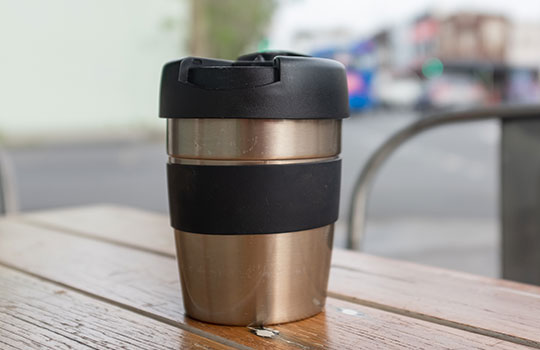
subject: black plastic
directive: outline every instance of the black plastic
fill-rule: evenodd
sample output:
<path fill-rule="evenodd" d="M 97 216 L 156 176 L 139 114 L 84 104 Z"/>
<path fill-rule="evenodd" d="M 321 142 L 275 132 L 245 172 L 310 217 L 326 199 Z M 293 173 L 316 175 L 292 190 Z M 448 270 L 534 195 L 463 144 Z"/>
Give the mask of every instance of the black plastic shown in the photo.
<path fill-rule="evenodd" d="M 341 160 L 332 160 L 323 162 L 274 165 L 248 165 L 226 166 L 168 164 L 168 178 L 171 225 L 175 228 L 187 232 L 211 234 L 259 234 L 298 231 L 324 226 L 335 222 L 338 218 L 341 168 Z"/>
<path fill-rule="evenodd" d="M 220 60 L 192 57 L 168 63 L 164 66 L 162 74 L 160 104 L 160 117 L 167 118 L 259 118 L 282 119 L 341 119 L 349 116 L 347 83 L 344 66 L 339 62 L 327 59 L 310 57 L 286 52 L 265 52 L 241 56 L 237 61 Z"/>

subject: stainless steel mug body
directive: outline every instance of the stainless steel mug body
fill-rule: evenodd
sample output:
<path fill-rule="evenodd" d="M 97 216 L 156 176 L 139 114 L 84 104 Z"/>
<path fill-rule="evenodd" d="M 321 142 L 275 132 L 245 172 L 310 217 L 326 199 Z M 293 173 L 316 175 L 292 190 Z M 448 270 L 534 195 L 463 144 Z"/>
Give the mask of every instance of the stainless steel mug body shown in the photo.
<path fill-rule="evenodd" d="M 205 113 L 177 118 L 167 113 L 167 137 L 169 197 L 184 304 L 188 316 L 207 322 L 231 325 L 261 325 L 289 322 L 315 315 L 323 309 L 325 302 L 339 192 L 339 181 L 341 133 L 341 118 L 310 118 L 309 114 L 300 118 L 287 118 L 279 114 L 262 118 L 250 109 L 255 116 L 239 111 L 239 117 L 209 117 Z"/>

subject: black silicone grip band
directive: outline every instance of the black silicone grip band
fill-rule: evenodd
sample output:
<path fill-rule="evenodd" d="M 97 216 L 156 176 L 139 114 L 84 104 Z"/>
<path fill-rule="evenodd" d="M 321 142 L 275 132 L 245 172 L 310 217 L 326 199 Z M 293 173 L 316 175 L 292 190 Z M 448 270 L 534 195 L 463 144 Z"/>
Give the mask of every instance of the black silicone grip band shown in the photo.
<path fill-rule="evenodd" d="M 168 180 L 171 223 L 174 228 L 188 232 L 212 234 L 258 234 L 287 232 L 303 230 L 324 226 L 334 222 L 338 219 L 341 167 L 340 159 L 320 162 L 274 165 L 231 165 L 225 166 L 203 165 L 168 164 Z"/>

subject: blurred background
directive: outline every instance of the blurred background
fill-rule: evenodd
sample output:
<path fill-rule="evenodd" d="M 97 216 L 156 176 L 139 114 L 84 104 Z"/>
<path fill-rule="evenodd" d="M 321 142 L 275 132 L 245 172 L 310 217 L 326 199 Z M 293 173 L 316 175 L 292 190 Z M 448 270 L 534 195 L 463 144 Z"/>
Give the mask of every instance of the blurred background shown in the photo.
<path fill-rule="evenodd" d="M 288 50 L 340 60 L 347 68 L 352 116 L 343 124 L 343 180 L 341 210 L 335 245 L 345 246 L 345 222 L 354 182 L 369 154 L 395 131 L 435 110 L 502 104 L 540 102 L 540 2 L 533 0 L 469 0 L 465 1 L 381 0 L 375 2 L 307 0 L 117 0 L 113 1 L 31 0 L 0 0 L 0 143 L 4 156 L 3 171 L 13 179 L 14 196 L 20 212 L 98 203 L 114 203 L 167 213 L 165 170 L 166 156 L 164 141 L 165 122 L 157 117 L 160 70 L 164 63 L 190 54 L 232 59 L 245 52 L 272 49 Z M 405 145 L 383 166 L 371 195 L 364 251 L 371 253 L 492 276 L 500 276 L 499 200 L 499 122 L 487 121 L 440 128 L 421 135 Z"/>

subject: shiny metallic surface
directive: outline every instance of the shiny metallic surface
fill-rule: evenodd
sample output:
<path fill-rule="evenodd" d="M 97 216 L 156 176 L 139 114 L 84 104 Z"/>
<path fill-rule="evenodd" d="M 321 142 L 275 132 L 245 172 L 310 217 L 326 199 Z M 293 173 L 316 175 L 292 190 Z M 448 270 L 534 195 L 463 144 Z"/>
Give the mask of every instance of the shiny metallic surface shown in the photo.
<path fill-rule="evenodd" d="M 341 120 L 331 119 L 314 119 L 296 120 L 284 119 L 194 118 L 167 119 L 167 150 L 169 155 L 176 158 L 208 159 L 221 160 L 276 160 L 331 157 L 340 154 L 341 138 Z"/>
<path fill-rule="evenodd" d="M 169 163 L 175 164 L 198 165 L 221 165 L 225 166 L 230 165 L 259 165 L 263 164 L 267 165 L 276 164 L 290 164 L 307 163 L 327 161 L 337 159 L 340 157 L 334 156 L 335 157 L 315 158 L 297 159 L 275 160 L 219 160 L 197 159 L 181 158 L 169 157 Z"/>
<path fill-rule="evenodd" d="M 191 233 L 175 230 L 177 255 L 186 312 L 191 317 L 207 322 L 230 325 L 262 325 L 289 322 L 305 318 L 319 313 L 324 308 L 329 273 L 334 229 L 333 225 L 303 231 L 273 234 L 235 235 L 212 235 Z"/>
<path fill-rule="evenodd" d="M 305 318 L 319 313 L 324 307 L 329 273 L 334 224 L 304 231 L 270 234 L 226 235 L 198 234 L 175 230 L 177 257 L 186 312 L 191 317 L 207 322 L 231 325 L 262 325 L 289 322 Z M 170 163 L 178 164 L 231 166 L 238 165 L 283 164 L 327 161 L 339 157 L 341 142 L 341 121 L 333 119 L 316 119 L 311 120 L 211 118 L 189 119 L 168 119 L 167 130 L 167 148 Z"/>

